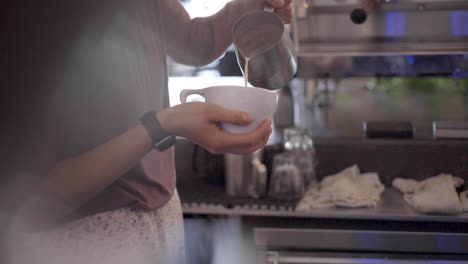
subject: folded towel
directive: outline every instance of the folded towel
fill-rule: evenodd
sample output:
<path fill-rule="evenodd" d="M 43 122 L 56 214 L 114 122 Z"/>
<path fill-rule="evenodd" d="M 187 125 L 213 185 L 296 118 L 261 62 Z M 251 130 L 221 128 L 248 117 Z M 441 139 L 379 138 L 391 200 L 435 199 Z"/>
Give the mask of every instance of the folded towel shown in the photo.
<path fill-rule="evenodd" d="M 337 174 L 325 177 L 322 182 L 309 188 L 304 196 L 297 206 L 296 210 L 309 210 L 313 208 L 326 208 L 338 206 L 341 207 L 348 207 L 352 208 L 357 207 L 375 207 L 380 200 L 380 197 L 386 187 L 381 183 L 377 173 L 367 173 L 361 174 L 357 165 L 350 166 Z"/>
<path fill-rule="evenodd" d="M 462 209 L 464 212 L 468 212 L 468 189 L 467 191 L 461 192 L 460 195 L 460 200 Z"/>
<path fill-rule="evenodd" d="M 414 193 L 418 187 L 419 183 L 420 182 L 412 179 L 395 178 L 392 183 L 393 187 L 399 190 L 400 192 L 405 193 Z"/>
<path fill-rule="evenodd" d="M 392 182 L 393 187 L 397 189 L 403 193 L 404 200 L 412 207 L 419 212 L 424 213 L 456 214 L 468 209 L 468 201 L 465 192 L 458 196 L 456 188 L 462 185 L 464 180 L 447 174 L 440 174 L 420 182 L 412 180 L 397 178 Z"/>

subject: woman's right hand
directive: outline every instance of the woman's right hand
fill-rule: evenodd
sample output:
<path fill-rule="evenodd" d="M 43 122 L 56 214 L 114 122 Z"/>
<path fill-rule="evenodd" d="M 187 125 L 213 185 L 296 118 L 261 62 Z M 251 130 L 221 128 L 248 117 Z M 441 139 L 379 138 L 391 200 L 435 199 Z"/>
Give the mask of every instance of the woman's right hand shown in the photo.
<path fill-rule="evenodd" d="M 280 16 L 285 24 L 290 24 L 292 21 L 292 0 L 240 0 L 240 2 L 247 6 L 250 11 L 253 10 L 262 10 L 266 7 L 271 7 L 274 9 L 274 13 L 275 13 Z"/>
<path fill-rule="evenodd" d="M 164 109 L 156 114 L 163 128 L 170 133 L 184 137 L 203 147 L 213 154 L 225 153 L 240 154 L 245 155 L 253 152 L 265 145 L 272 131 L 271 124 L 271 120 L 265 120 L 252 132 L 245 134 L 232 134 L 225 131 L 219 126 L 220 122 L 229 123 L 239 125 L 248 125 L 253 121 L 252 117 L 247 113 L 235 110 L 230 110 L 214 104 L 197 102 L 191 102 Z"/>

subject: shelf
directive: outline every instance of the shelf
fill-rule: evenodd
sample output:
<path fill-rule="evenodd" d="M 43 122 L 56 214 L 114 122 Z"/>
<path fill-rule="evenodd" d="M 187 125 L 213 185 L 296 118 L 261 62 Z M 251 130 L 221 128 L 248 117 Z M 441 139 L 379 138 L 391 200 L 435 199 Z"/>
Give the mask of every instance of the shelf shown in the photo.
<path fill-rule="evenodd" d="M 315 218 L 338 219 L 369 220 L 408 221 L 468 223 L 468 213 L 464 213 L 459 215 L 429 215 L 419 214 L 406 204 L 399 192 L 392 188 L 387 188 L 383 194 L 381 203 L 376 208 L 361 208 L 357 209 L 341 208 L 316 209 L 308 211 L 296 211 L 294 208 L 298 201 L 282 201 L 269 198 L 261 199 L 231 197 L 225 194 L 223 188 L 209 184 L 200 179 L 188 180 L 178 183 L 178 187 L 182 202 L 184 214 L 220 215 L 272 217 Z"/>

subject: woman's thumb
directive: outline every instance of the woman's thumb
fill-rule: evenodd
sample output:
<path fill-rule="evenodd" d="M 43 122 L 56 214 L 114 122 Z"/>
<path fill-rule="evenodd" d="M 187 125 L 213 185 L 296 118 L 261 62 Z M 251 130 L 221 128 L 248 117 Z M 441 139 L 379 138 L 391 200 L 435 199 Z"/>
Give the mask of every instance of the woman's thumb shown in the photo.
<path fill-rule="evenodd" d="M 273 7 L 276 8 L 280 8 L 284 6 L 285 5 L 285 1 L 283 0 L 267 0 L 267 3 Z"/>

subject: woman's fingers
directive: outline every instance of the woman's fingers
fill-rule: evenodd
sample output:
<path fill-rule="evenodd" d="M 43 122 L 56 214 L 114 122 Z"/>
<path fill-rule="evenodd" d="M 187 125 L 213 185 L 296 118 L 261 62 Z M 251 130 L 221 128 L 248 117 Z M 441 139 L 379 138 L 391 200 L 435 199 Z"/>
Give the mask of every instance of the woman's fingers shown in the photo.
<path fill-rule="evenodd" d="M 224 152 L 225 153 L 237 154 L 242 155 L 247 155 L 252 153 L 264 146 L 267 142 L 271 133 L 272 129 L 270 128 L 268 133 L 260 140 L 254 145 L 250 147 L 245 148 L 233 148 L 225 149 Z"/>
<path fill-rule="evenodd" d="M 274 11 L 276 14 L 280 16 L 285 24 L 290 24 L 292 21 L 292 7 L 290 4 L 283 7 L 279 8 Z"/>
<path fill-rule="evenodd" d="M 267 7 L 268 6 L 270 6 L 274 8 L 274 12 L 281 17 L 284 23 L 289 25 L 292 21 L 292 0 L 266 0 Z"/>
<path fill-rule="evenodd" d="M 245 134 L 237 134 L 223 133 L 222 137 L 223 139 L 223 144 L 225 148 L 248 148 L 254 146 L 264 138 L 269 132 L 271 128 L 271 120 L 266 119 L 253 131 L 249 133 Z"/>
<path fill-rule="evenodd" d="M 219 133 L 216 137 L 212 138 L 212 142 L 207 146 L 209 151 L 213 153 L 221 153 L 227 150 L 234 150 L 232 149 L 241 150 L 248 150 L 252 149 L 257 148 L 258 145 L 262 145 L 262 142 L 266 142 L 271 132 L 271 120 L 266 119 L 254 131 L 246 134 L 231 134 L 223 131 Z"/>
<path fill-rule="evenodd" d="M 266 0 L 266 3 L 270 6 L 276 9 L 276 8 L 280 8 L 284 6 L 285 4 L 285 0 Z"/>
<path fill-rule="evenodd" d="M 223 122 L 238 125 L 246 125 L 250 124 L 253 120 L 252 116 L 248 113 L 240 111 L 227 109 L 217 105 L 213 104 L 207 104 L 207 114 L 209 121 L 214 122 Z"/>
<path fill-rule="evenodd" d="M 207 103 L 188 103 L 172 107 L 158 113 L 158 118 L 165 129 L 178 136 L 182 136 L 203 147 L 214 154 L 223 153 L 227 150 L 231 150 L 239 154 L 248 154 L 258 149 L 266 143 L 271 132 L 271 120 L 264 120 L 254 131 L 244 134 L 232 134 L 222 130 L 219 126 L 219 122 L 224 122 L 239 125 L 245 125 L 249 124 L 253 121 L 251 116 L 247 113 L 241 111 L 225 109 L 221 106 Z"/>

